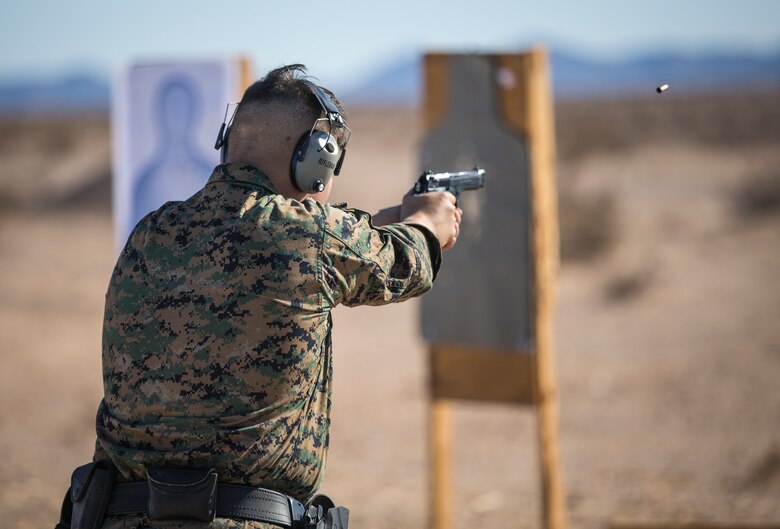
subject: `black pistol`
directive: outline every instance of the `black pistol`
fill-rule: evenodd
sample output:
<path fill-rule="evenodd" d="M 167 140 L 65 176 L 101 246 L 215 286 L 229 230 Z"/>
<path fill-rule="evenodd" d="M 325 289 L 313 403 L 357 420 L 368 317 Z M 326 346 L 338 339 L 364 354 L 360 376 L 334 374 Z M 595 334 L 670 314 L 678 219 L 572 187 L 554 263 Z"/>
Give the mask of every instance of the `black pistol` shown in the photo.
<path fill-rule="evenodd" d="M 474 190 L 483 188 L 485 184 L 485 170 L 477 167 L 472 170 L 457 172 L 447 172 L 435 173 L 431 171 L 425 171 L 419 178 L 414 186 L 414 194 L 420 194 L 432 192 L 450 191 L 457 199 L 462 191 Z"/>

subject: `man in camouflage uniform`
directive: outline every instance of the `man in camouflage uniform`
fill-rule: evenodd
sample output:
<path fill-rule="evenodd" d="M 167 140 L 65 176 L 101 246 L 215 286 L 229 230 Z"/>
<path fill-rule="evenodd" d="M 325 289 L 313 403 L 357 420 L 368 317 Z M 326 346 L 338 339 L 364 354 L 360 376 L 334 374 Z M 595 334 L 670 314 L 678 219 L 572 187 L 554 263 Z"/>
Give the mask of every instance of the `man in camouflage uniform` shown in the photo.
<path fill-rule="evenodd" d="M 289 168 L 295 142 L 321 115 L 322 109 L 301 78 L 302 68 L 296 65 L 275 70 L 246 90 L 231 130 L 228 162 L 215 168 L 205 187 L 184 202 L 169 202 L 139 221 L 119 257 L 106 294 L 103 345 L 104 398 L 98 409 L 95 460 L 110 460 L 118 469 L 120 481 L 145 480 L 147 466 L 216 468 L 221 481 L 274 489 L 307 502 L 321 484 L 328 445 L 332 380 L 331 309 L 337 305 L 378 305 L 406 300 L 430 290 L 440 262 L 440 252 L 455 244 L 461 214 L 449 192 L 404 197 L 401 207 L 385 211 L 381 220 L 361 211 L 327 205 L 332 182 L 317 196 L 300 192 L 291 184 Z M 272 527 L 265 523 L 217 518 L 211 525 L 195 522 L 164 522 L 159 527 Z M 157 527 L 142 515 L 108 516 L 104 528 Z"/>

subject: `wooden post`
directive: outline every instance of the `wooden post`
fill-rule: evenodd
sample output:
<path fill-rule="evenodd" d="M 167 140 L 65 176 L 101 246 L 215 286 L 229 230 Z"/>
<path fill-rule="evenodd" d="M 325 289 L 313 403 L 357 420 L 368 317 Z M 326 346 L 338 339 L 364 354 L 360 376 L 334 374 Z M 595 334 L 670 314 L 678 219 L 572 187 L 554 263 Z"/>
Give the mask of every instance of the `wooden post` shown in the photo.
<path fill-rule="evenodd" d="M 238 100 L 242 98 L 244 92 L 253 82 L 251 60 L 246 56 L 241 56 L 239 60 L 240 78 Z"/>
<path fill-rule="evenodd" d="M 432 398 L 429 410 L 430 468 L 430 497 L 430 521 L 429 526 L 433 529 L 451 529 L 451 512 L 450 507 L 452 503 L 451 482 L 451 435 L 450 406 L 448 402 L 439 398 Z"/>
<path fill-rule="evenodd" d="M 534 255 L 536 256 L 534 272 L 536 299 L 535 338 L 536 352 L 536 398 L 542 479 L 544 524 L 547 529 L 563 529 L 567 527 L 565 500 L 558 440 L 558 397 L 554 364 L 553 326 L 555 291 L 559 259 L 558 244 L 557 201 L 555 189 L 555 165 L 553 114 L 547 56 L 546 52 L 536 49 L 529 54 L 526 62 L 528 85 L 526 106 L 528 118 L 530 148 Z"/>
<path fill-rule="evenodd" d="M 554 362 L 553 326 L 555 292 L 559 260 L 559 243 L 557 201 L 555 177 L 555 151 L 554 122 L 549 69 L 546 50 L 534 49 L 528 53 L 498 56 L 499 65 L 517 74 L 523 81 L 510 90 L 504 91 L 501 103 L 505 118 L 510 125 L 526 136 L 529 148 L 532 228 L 535 321 L 534 326 L 534 371 L 531 378 L 537 417 L 543 505 L 543 520 L 545 529 L 565 529 L 567 525 L 564 490 L 558 440 L 558 398 Z"/>

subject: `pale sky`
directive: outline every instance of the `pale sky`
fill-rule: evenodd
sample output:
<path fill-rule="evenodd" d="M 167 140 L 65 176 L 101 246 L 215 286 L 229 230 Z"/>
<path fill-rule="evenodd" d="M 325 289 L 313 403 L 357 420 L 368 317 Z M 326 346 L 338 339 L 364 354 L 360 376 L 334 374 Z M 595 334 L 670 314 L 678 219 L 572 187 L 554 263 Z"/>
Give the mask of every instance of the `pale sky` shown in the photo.
<path fill-rule="evenodd" d="M 302 62 L 326 85 L 338 88 L 357 84 L 398 57 L 428 50 L 449 51 L 517 50 L 529 42 L 546 41 L 591 58 L 616 59 L 636 53 L 658 51 L 693 53 L 706 50 L 780 52 L 780 1 L 762 0 L 721 1 L 713 0 L 586 0 L 561 2 L 495 0 L 451 1 L 397 0 L 390 2 L 335 0 L 329 2 L 248 0 L 223 1 L 181 0 L 88 0 L 70 3 L 60 0 L 25 0 L 5 3 L 0 21 L 0 82 L 22 77 L 50 78 L 76 70 L 107 77 L 124 62 L 135 60 L 176 60 L 247 55 L 252 61 L 256 76 L 284 63 Z"/>

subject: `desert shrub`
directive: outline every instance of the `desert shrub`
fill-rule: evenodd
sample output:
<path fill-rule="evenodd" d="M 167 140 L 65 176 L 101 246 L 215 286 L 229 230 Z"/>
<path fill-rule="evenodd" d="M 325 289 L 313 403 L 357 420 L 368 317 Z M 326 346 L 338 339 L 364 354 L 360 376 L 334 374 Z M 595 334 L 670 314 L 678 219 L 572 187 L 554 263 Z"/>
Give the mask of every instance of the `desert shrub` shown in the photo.
<path fill-rule="evenodd" d="M 641 296 L 651 285 L 654 275 L 651 269 L 645 269 L 643 270 L 637 270 L 621 273 L 611 278 L 604 286 L 604 294 L 607 301 L 614 302 L 626 302 Z"/>
<path fill-rule="evenodd" d="M 606 192 L 594 195 L 588 195 L 568 190 L 562 190 L 559 196 L 559 206 L 561 257 L 562 261 L 588 261 L 608 251 L 614 244 L 617 233 L 617 226 L 615 202 L 614 197 Z"/>
<path fill-rule="evenodd" d="M 10 192 L 6 190 L 0 189 L 0 216 L 1 216 L 12 211 L 18 207 L 18 202 L 15 196 L 13 196 Z"/>
<path fill-rule="evenodd" d="M 753 217 L 780 211 L 780 169 L 756 172 L 743 179 L 733 194 L 733 206 L 738 215 Z"/>

